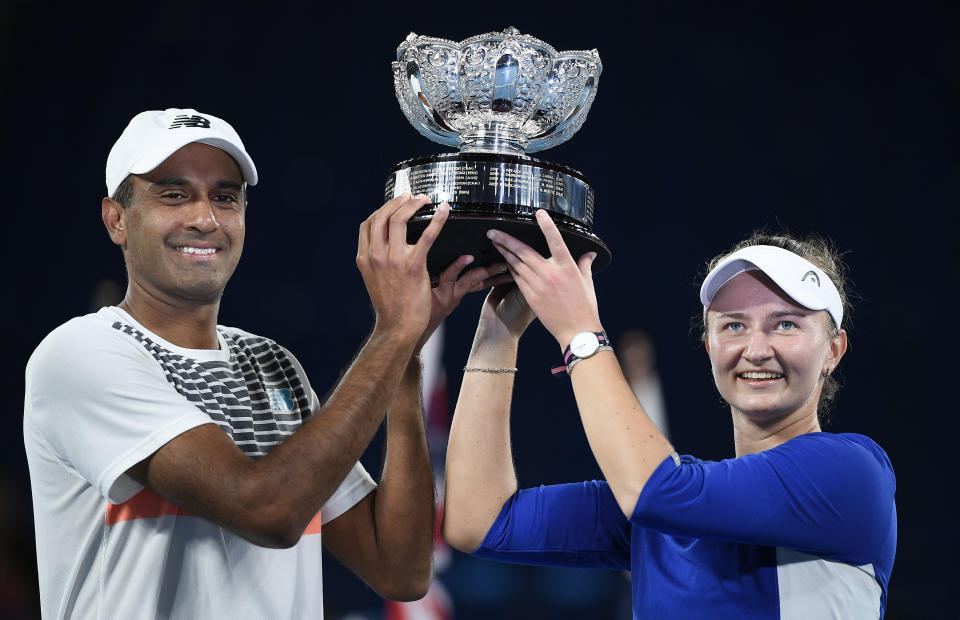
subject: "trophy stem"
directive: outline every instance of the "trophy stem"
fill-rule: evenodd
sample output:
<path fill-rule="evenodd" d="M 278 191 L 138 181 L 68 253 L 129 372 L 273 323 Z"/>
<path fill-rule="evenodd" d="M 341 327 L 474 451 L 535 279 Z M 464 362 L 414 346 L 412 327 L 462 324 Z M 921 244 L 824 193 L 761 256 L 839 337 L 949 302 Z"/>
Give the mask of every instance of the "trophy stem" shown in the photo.
<path fill-rule="evenodd" d="M 507 153 L 524 156 L 527 143 L 527 139 L 525 135 L 508 127 L 503 122 L 493 121 L 484 124 L 478 128 L 465 131 L 460 135 L 460 152 Z"/>

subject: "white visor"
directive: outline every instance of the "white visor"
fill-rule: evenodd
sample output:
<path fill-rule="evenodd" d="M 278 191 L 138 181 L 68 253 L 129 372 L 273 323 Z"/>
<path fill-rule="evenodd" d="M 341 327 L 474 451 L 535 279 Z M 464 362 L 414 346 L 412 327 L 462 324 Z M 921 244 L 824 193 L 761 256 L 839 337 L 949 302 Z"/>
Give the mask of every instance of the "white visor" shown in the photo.
<path fill-rule="evenodd" d="M 700 290 L 700 299 L 704 308 L 704 317 L 719 289 L 734 277 L 746 271 L 759 270 L 766 274 L 784 293 L 799 305 L 812 310 L 827 310 L 838 329 L 842 326 L 843 306 L 837 287 L 822 270 L 809 261 L 790 251 L 775 246 L 757 245 L 744 248 L 733 253 L 721 261 L 705 278 Z"/>

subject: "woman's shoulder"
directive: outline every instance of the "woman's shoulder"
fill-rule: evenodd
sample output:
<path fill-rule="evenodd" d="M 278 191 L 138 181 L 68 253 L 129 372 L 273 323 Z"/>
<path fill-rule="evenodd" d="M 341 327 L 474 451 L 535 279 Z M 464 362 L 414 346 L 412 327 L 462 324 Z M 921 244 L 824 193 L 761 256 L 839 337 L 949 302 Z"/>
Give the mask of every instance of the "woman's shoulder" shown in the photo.
<path fill-rule="evenodd" d="M 805 449 L 817 449 L 858 452 L 864 451 L 888 463 L 889 460 L 884 450 L 874 440 L 867 436 L 855 433 L 836 433 L 821 431 L 803 434 L 793 438 L 777 447 L 801 447 Z"/>
<path fill-rule="evenodd" d="M 882 475 L 894 481 L 893 467 L 888 456 L 881 446 L 868 436 L 855 433 L 834 433 L 821 431 L 797 436 L 771 450 L 781 453 L 803 456 L 807 462 L 813 462 L 825 467 L 835 475 L 841 475 L 840 472 Z"/>

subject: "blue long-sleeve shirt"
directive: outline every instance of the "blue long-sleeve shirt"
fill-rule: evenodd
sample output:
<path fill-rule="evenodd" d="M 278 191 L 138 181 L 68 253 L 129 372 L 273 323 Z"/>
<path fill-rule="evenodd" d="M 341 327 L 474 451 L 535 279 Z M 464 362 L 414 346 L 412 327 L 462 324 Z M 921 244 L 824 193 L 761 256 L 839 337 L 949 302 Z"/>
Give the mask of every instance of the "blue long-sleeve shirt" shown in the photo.
<path fill-rule="evenodd" d="M 664 459 L 645 485 L 630 519 L 625 518 L 606 482 L 598 481 L 523 489 L 508 500 L 475 555 L 508 562 L 553 566 L 624 569 L 631 571 L 634 618 L 882 618 L 896 547 L 895 477 L 889 459 L 878 445 L 864 435 L 820 433 L 805 434 L 767 451 L 718 462 L 702 461 L 689 456 Z"/>

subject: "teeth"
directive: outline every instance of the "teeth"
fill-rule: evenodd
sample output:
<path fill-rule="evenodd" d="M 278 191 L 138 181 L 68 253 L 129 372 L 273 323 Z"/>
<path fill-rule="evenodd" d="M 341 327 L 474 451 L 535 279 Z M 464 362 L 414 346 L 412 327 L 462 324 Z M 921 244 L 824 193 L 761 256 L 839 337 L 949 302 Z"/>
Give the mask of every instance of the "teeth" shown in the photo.
<path fill-rule="evenodd" d="M 216 252 L 216 248 L 199 248 L 188 246 L 182 246 L 177 248 L 179 252 L 187 254 L 204 255 L 211 255 Z"/>
<path fill-rule="evenodd" d="M 740 375 L 746 379 L 771 379 L 780 378 L 784 375 L 778 373 L 766 372 L 745 372 Z"/>

